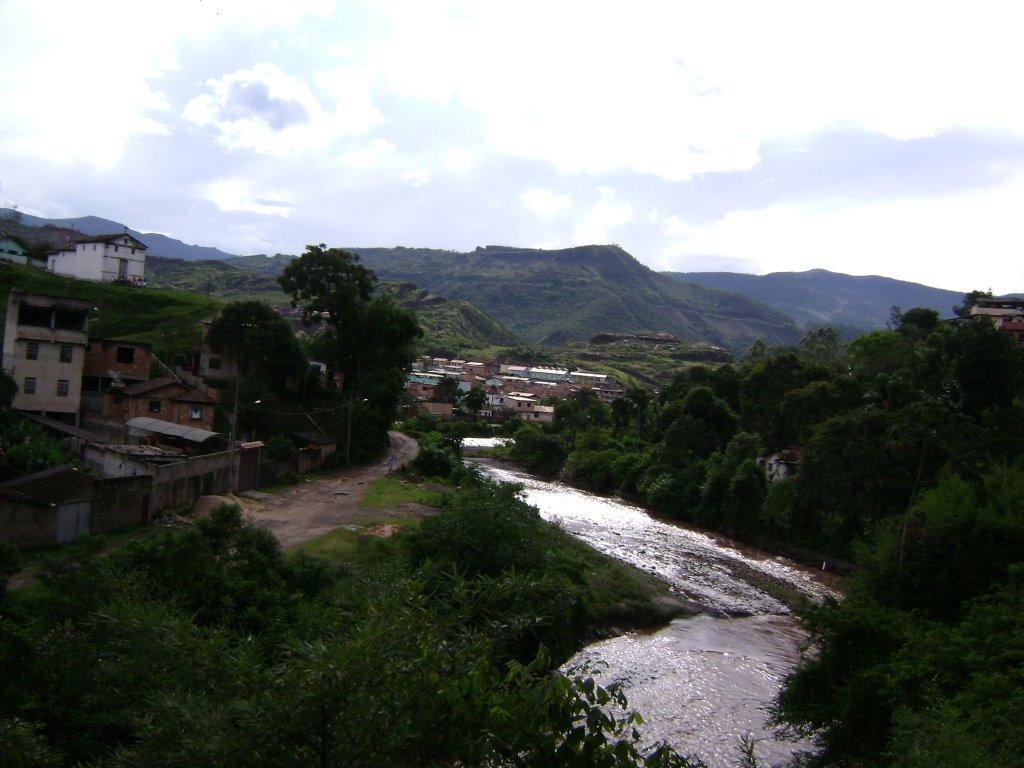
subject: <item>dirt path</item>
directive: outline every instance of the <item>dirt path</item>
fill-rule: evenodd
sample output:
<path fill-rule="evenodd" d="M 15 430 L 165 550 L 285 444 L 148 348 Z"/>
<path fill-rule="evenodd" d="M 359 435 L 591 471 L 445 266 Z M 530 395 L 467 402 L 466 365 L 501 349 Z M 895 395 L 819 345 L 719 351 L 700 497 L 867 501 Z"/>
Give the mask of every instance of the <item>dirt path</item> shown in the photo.
<path fill-rule="evenodd" d="M 306 480 L 298 485 L 272 494 L 255 491 L 236 497 L 203 497 L 195 508 L 195 514 L 205 514 L 215 505 L 224 501 L 240 504 L 246 519 L 258 527 L 273 531 L 285 549 L 291 548 L 345 525 L 355 524 L 361 514 L 359 504 L 368 483 L 388 473 L 389 469 L 387 462 L 383 461 L 371 465 L 339 471 L 319 478 Z M 395 471 L 415 457 L 419 447 L 415 439 L 399 432 L 390 432 L 390 454 L 394 459 L 393 467 Z"/>

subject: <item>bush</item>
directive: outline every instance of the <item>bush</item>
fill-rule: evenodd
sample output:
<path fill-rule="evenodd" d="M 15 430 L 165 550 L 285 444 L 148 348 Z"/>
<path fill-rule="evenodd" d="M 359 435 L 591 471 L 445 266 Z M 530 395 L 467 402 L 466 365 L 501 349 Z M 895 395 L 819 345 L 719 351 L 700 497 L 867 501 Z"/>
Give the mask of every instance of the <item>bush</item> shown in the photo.
<path fill-rule="evenodd" d="M 281 434 L 277 434 L 270 438 L 267 444 L 266 455 L 271 461 L 284 461 L 293 458 L 297 453 L 297 449 L 291 439 Z"/>

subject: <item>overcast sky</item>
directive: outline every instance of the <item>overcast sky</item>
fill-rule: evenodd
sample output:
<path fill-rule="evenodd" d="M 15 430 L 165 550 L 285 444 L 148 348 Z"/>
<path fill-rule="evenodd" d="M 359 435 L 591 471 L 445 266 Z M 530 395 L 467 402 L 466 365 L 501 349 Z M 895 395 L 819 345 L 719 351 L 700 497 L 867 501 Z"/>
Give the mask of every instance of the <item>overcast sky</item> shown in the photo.
<path fill-rule="evenodd" d="M 51 218 L 92 215 L 234 253 L 300 253 L 309 242 L 340 246 L 415 246 L 468 250 L 486 244 L 549 247 L 615 242 L 656 270 L 764 273 L 822 268 L 850 274 L 877 274 L 957 291 L 1024 292 L 1024 10 L 1010 2 L 683 2 L 524 0 L 513 2 L 229 0 L 0 0 L 0 205 Z"/>

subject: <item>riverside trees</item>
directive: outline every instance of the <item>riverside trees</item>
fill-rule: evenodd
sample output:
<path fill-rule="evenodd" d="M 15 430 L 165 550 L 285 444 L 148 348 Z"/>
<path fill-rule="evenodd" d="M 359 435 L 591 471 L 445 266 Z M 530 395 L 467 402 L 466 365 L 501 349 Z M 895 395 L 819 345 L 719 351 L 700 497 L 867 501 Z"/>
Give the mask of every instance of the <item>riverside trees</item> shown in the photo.
<path fill-rule="evenodd" d="M 592 488 L 631 495 L 660 513 L 689 520 L 751 542 L 830 562 L 846 561 L 855 572 L 848 599 L 811 611 L 809 624 L 817 651 L 789 678 L 776 709 L 777 723 L 817 737 L 823 750 L 809 764 L 865 766 L 1018 765 L 1024 746 L 1022 587 L 1024 575 L 1024 353 L 986 319 L 939 323 L 927 309 L 895 314 L 896 328 L 864 335 L 850 343 L 844 360 L 821 335 L 794 349 L 762 349 L 738 367 L 686 370 L 645 410 L 645 430 L 635 430 L 625 416 L 634 409 L 619 405 L 612 429 L 581 429 L 577 421 L 554 425 L 548 440 L 559 440 L 567 456 L 562 472 Z M 769 484 L 754 459 L 787 449 L 799 464 L 795 476 Z"/>

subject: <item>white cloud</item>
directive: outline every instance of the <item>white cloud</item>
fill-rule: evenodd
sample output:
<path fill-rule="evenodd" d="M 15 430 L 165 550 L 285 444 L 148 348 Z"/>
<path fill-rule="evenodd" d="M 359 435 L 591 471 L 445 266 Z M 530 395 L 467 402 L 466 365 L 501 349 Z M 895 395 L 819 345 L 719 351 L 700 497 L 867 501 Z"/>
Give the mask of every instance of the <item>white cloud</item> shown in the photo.
<path fill-rule="evenodd" d="M 607 187 L 601 187 L 596 190 L 598 200 L 587 214 L 583 221 L 578 224 L 573 234 L 572 240 L 574 244 L 606 244 L 616 241 L 610 233 L 611 229 L 628 223 L 633 220 L 633 207 L 627 203 L 617 204 L 615 200 L 616 195 L 615 191 Z"/>
<path fill-rule="evenodd" d="M 426 186 L 429 182 L 430 178 L 430 171 L 427 167 L 422 167 L 413 171 L 409 171 L 402 174 L 402 181 L 410 186 L 418 188 Z"/>
<path fill-rule="evenodd" d="M 262 216 L 275 216 L 287 219 L 290 214 L 291 206 L 288 202 L 274 199 L 283 196 L 272 194 L 253 196 L 251 192 L 251 184 L 246 180 L 226 179 L 211 183 L 201 190 L 199 196 L 215 204 L 221 211 L 253 213 Z"/>
<path fill-rule="evenodd" d="M 82 162 L 104 170 L 117 162 L 133 137 L 170 134 L 174 111 L 160 80 L 180 69 L 178 46 L 185 40 L 201 40 L 221 30 L 249 31 L 270 25 L 295 23 L 310 12 L 325 12 L 324 0 L 294 0 L 284 4 L 267 0 L 252 2 L 136 2 L 132 0 L 100 0 L 88 3 L 71 0 L 37 3 L 30 0 L 5 0 L 0 3 L 0 29 L 6 30 L 0 50 L 0 66 L 7 75 L 0 79 L 0 101 L 4 106 L 4 126 L 0 133 L 6 154 L 32 156 L 63 164 Z"/>
<path fill-rule="evenodd" d="M 561 195 L 542 189 L 531 189 L 521 194 L 520 199 L 523 204 L 532 211 L 542 217 L 550 217 L 565 211 L 572 207 L 572 199 L 566 195 Z"/>
<path fill-rule="evenodd" d="M 750 264 L 753 272 L 798 271 L 824 267 L 849 274 L 877 274 L 952 290 L 995 289 L 999 294 L 1021 289 L 1020 259 L 1024 249 L 1024 235 L 1014 223 L 1024 192 L 1024 179 L 1004 188 L 934 200 L 909 200 L 844 207 L 770 206 L 759 210 L 732 212 L 709 226 L 688 226 L 676 216 L 666 221 L 665 231 L 670 239 L 665 250 L 676 255 L 664 260 L 676 264 L 687 261 L 687 254 L 714 254 Z"/>
<path fill-rule="evenodd" d="M 186 106 L 183 116 L 200 127 L 213 127 L 218 133 L 218 141 L 231 150 L 246 149 L 269 155 L 287 155 L 297 152 L 325 148 L 335 139 L 364 134 L 382 118 L 369 103 L 352 94 L 349 85 L 342 77 L 327 78 L 340 100 L 338 109 L 332 113 L 326 112 L 306 84 L 284 74 L 276 65 L 263 63 L 249 70 L 240 70 L 206 83 L 210 92 L 193 98 Z"/>

